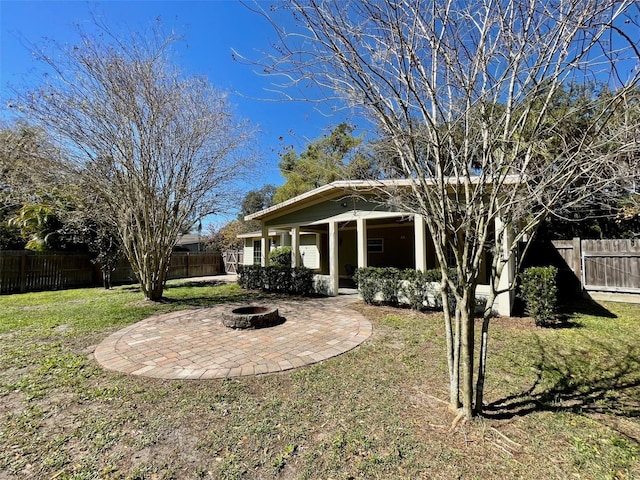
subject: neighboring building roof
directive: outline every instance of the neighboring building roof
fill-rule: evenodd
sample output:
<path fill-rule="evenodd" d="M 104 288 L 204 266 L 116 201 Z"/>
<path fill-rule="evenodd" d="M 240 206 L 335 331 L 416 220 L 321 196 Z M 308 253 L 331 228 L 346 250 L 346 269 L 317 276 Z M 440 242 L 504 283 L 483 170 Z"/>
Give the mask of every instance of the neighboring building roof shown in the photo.
<path fill-rule="evenodd" d="M 186 245 L 202 243 L 202 236 L 198 234 L 186 234 L 179 236 L 175 244 L 179 246 Z"/>
<path fill-rule="evenodd" d="M 384 190 L 393 187 L 409 187 L 417 180 L 411 179 L 385 179 L 381 180 L 348 180 L 336 181 L 322 186 L 252 214 L 245 216 L 245 221 L 256 220 L 261 220 L 274 214 L 301 208 L 305 206 L 314 204 L 327 199 L 334 198 L 346 191 L 357 192 L 369 191 L 371 192 Z M 449 177 L 445 183 L 452 186 L 462 184 L 464 179 L 459 177 Z M 520 176 L 516 175 L 508 175 L 504 177 L 504 183 L 509 184 L 515 183 L 519 180 Z M 470 182 L 475 183 L 479 182 L 481 177 L 472 177 Z M 435 181 L 426 178 L 427 185 L 436 185 Z"/>

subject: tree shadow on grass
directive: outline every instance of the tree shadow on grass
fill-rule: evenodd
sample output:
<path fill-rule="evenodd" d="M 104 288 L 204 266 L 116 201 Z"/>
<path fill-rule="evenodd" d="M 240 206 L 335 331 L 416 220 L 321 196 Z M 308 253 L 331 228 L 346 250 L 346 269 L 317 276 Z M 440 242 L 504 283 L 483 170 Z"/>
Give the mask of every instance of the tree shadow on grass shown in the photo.
<path fill-rule="evenodd" d="M 542 327 L 552 329 L 575 329 L 583 327 L 582 323 L 576 320 L 576 316 L 585 315 L 595 316 L 603 318 L 614 319 L 619 317 L 615 314 L 600 304 L 590 298 L 586 298 L 578 301 L 569 302 L 562 305 L 558 308 L 558 313 L 554 320 L 546 322 Z"/>
<path fill-rule="evenodd" d="M 606 318 L 617 318 L 617 315 L 612 312 L 605 307 L 588 296 L 584 298 L 563 303 L 559 309 L 560 316 L 566 316 L 570 318 L 577 314 L 589 315 Z"/>
<path fill-rule="evenodd" d="M 189 288 L 212 287 L 216 287 L 226 285 L 231 285 L 235 282 L 222 281 L 218 280 L 202 280 L 178 279 L 170 282 L 165 285 L 165 290 L 169 290 L 179 288 Z"/>
<path fill-rule="evenodd" d="M 640 417 L 640 347 L 631 340 L 627 343 L 606 343 L 585 337 L 579 347 L 568 347 L 552 345 L 543 345 L 538 338 L 539 360 L 537 364 L 537 377 L 529 389 L 523 392 L 500 399 L 485 406 L 484 416 L 496 419 L 509 419 L 543 411 L 564 411 L 589 414 L 604 414 L 621 417 L 634 418 Z M 632 438 L 639 443 L 640 438 Z"/>

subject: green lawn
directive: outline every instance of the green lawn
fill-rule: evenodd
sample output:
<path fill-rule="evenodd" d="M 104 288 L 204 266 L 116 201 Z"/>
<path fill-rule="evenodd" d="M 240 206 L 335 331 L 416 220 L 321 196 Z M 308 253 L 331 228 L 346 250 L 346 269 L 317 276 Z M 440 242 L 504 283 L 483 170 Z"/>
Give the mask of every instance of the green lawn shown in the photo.
<path fill-rule="evenodd" d="M 167 381 L 130 377 L 100 369 L 90 352 L 107 335 L 156 312 L 211 305 L 251 297 L 235 285 L 173 284 L 166 291 L 167 303 L 149 304 L 133 286 L 111 290 L 88 289 L 6 296 L 0 298 L 0 479 L 36 478 L 67 479 L 230 479 L 234 478 L 339 479 L 359 478 L 508 479 L 640 479 L 640 305 L 606 304 L 590 313 L 571 314 L 566 328 L 540 329 L 529 319 L 496 319 L 491 327 L 486 417 L 450 427 L 453 417 L 446 409 L 447 385 L 442 319 L 438 313 L 417 314 L 407 310 L 355 305 L 375 325 L 372 339 L 351 352 L 316 365 L 283 374 L 213 381 Z"/>

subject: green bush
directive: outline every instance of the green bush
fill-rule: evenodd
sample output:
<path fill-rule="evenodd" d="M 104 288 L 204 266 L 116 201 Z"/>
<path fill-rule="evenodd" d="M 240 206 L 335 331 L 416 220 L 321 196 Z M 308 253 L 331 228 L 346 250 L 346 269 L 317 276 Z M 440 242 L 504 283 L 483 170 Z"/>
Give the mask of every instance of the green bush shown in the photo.
<path fill-rule="evenodd" d="M 238 270 L 237 281 L 241 288 L 248 289 L 261 289 L 263 284 L 262 277 L 262 267 L 258 265 L 239 265 Z"/>
<path fill-rule="evenodd" d="M 419 310 L 425 307 L 435 307 L 439 304 L 438 299 L 439 293 L 438 288 L 433 286 L 432 282 L 440 282 L 441 275 L 439 269 L 428 270 L 424 273 L 412 269 L 402 270 L 391 267 L 380 268 L 370 267 L 357 269 L 354 279 L 365 303 L 372 304 L 379 295 L 383 302 L 395 306 L 400 303 L 400 297 L 404 297 L 412 308 Z"/>
<path fill-rule="evenodd" d="M 300 266 L 296 268 L 292 268 L 291 291 L 290 293 L 300 295 L 310 295 L 313 291 L 313 271 L 305 267 Z"/>
<path fill-rule="evenodd" d="M 365 303 L 370 304 L 374 302 L 378 289 L 377 282 L 374 277 L 375 269 L 368 267 L 366 268 L 358 268 L 354 274 L 353 279 Z"/>
<path fill-rule="evenodd" d="M 282 246 L 270 251 L 269 256 L 269 264 L 273 266 L 291 267 L 292 250 L 290 246 Z"/>
<path fill-rule="evenodd" d="M 532 267 L 528 268 L 520 275 L 521 285 L 521 295 L 525 303 L 525 309 L 526 313 L 534 318 L 537 325 L 542 326 L 546 325 L 555 317 L 557 301 L 557 289 L 556 282 L 557 268 L 552 266 L 545 267 Z"/>
<path fill-rule="evenodd" d="M 275 292 L 288 293 L 290 290 L 291 279 L 292 275 L 291 271 L 291 267 L 277 266 L 268 266 L 262 268 L 262 282 L 263 280 L 262 290 L 269 292 Z"/>
<path fill-rule="evenodd" d="M 373 304 L 378 294 L 384 303 L 397 306 L 402 296 L 407 300 L 412 308 L 419 309 L 426 307 L 441 308 L 439 286 L 434 286 L 433 282 L 439 283 L 441 279 L 441 273 L 439 269 L 433 269 L 422 272 L 411 269 L 401 270 L 394 268 L 384 268 L 369 267 L 358 269 L 354 277 L 360 293 L 365 303 Z"/>
<path fill-rule="evenodd" d="M 380 290 L 383 302 L 396 307 L 399 303 L 399 298 L 400 286 L 401 272 L 399 269 L 392 267 L 387 267 L 385 268 L 379 269 L 379 274 Z"/>
<path fill-rule="evenodd" d="M 362 297 L 364 302 L 368 304 L 373 304 L 378 291 L 378 282 L 376 276 L 375 276 L 377 269 L 369 267 L 367 268 L 358 268 L 355 273 L 353 278 Z"/>
<path fill-rule="evenodd" d="M 432 269 L 424 272 L 409 269 L 402 271 L 402 280 L 401 293 L 408 302 L 410 307 L 416 310 L 420 310 L 425 307 L 434 308 L 439 308 L 441 305 L 439 286 L 434 286 L 434 282 L 439 284 L 441 277 L 441 273 L 439 269 Z"/>
<path fill-rule="evenodd" d="M 242 288 L 249 289 L 260 290 L 268 292 L 303 295 L 307 295 L 313 291 L 313 275 L 312 271 L 304 267 L 291 268 L 293 267 L 273 266 L 263 267 L 255 265 L 241 265 L 238 269 L 238 283 Z"/>

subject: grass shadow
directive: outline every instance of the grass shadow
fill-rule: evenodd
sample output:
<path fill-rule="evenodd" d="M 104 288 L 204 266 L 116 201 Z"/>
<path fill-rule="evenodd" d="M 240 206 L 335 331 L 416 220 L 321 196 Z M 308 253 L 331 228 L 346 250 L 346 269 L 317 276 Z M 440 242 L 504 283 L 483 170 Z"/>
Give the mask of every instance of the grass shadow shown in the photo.
<path fill-rule="evenodd" d="M 578 329 L 583 328 L 583 324 L 579 322 L 574 320 L 574 316 L 567 314 L 559 314 L 554 320 L 548 321 L 543 325 L 540 326 L 543 328 L 555 330 L 568 329 Z"/>
<path fill-rule="evenodd" d="M 167 283 L 164 290 L 169 290 L 179 288 L 188 288 L 213 287 L 230 284 L 229 282 L 220 281 L 214 280 L 213 281 L 195 280 L 191 281 L 187 280 L 176 283 Z"/>
<path fill-rule="evenodd" d="M 570 301 L 559 306 L 559 313 L 568 317 L 575 315 L 581 314 L 606 318 L 618 318 L 617 315 L 587 295 L 587 296 L 582 299 Z"/>
<path fill-rule="evenodd" d="M 528 389 L 515 395 L 511 395 L 486 405 L 484 415 L 489 418 L 498 419 L 508 419 L 525 416 L 535 412 L 546 411 L 567 411 L 579 413 L 598 413 L 630 418 L 640 417 L 640 346 L 633 343 L 617 344 L 608 344 L 585 337 L 580 347 L 572 348 L 554 345 L 543 345 L 538 337 L 539 360 L 536 366 L 537 377 Z"/>

